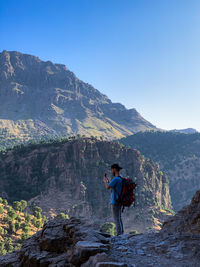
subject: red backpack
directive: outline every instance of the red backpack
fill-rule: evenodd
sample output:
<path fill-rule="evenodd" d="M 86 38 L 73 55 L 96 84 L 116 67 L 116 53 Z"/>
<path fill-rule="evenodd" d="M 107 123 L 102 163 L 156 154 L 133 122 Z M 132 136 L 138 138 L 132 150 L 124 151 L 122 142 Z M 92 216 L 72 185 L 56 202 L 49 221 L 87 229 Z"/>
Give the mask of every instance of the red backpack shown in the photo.
<path fill-rule="evenodd" d="M 119 196 L 118 200 L 121 204 L 123 207 L 122 211 L 124 208 L 125 207 L 129 207 L 133 204 L 135 200 L 134 189 L 136 188 L 136 184 L 134 183 L 132 179 L 128 178 L 119 177 L 122 179 L 122 187 L 121 194 Z"/>

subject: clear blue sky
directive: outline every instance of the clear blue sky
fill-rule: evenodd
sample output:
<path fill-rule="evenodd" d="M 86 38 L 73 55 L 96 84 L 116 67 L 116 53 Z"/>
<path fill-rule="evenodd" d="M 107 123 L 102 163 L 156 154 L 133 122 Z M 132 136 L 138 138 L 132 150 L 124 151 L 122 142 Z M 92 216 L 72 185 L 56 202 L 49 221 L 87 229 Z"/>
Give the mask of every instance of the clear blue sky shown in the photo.
<path fill-rule="evenodd" d="M 193 127 L 200 130 L 200 0 L 194 0 L 0 0 L 0 50 L 15 50 L 39 56 L 42 60 L 50 60 L 57 63 L 64 63 L 81 79 L 91 84 L 109 97 L 112 101 L 124 103 L 127 108 L 134 107 L 147 119 L 159 127 L 165 129 Z"/>

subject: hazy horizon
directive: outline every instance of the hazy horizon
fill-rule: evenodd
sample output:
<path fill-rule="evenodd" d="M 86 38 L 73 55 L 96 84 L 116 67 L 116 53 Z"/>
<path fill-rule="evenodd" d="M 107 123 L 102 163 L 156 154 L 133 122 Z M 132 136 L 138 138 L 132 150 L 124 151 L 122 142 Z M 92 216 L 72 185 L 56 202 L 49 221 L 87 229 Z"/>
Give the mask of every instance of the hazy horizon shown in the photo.
<path fill-rule="evenodd" d="M 190 1 L 182 0 L 168 1 L 148 0 L 132 1 L 128 0 L 108 1 L 86 0 L 50 2 L 46 0 L 42 1 L 0 1 L 0 29 L 1 39 L 0 50 L 17 51 L 37 56 L 42 59 L 64 64 L 80 79 L 91 84 L 101 92 L 105 94 L 114 102 L 120 102 L 128 108 L 136 108 L 141 115 L 159 128 L 168 130 L 173 129 L 195 128 L 200 131 L 199 117 L 200 111 L 199 101 L 200 97 L 200 79 L 198 71 L 200 63 L 200 54 L 199 50 L 200 40 L 199 30 L 200 22 L 200 2 L 195 0 Z"/>

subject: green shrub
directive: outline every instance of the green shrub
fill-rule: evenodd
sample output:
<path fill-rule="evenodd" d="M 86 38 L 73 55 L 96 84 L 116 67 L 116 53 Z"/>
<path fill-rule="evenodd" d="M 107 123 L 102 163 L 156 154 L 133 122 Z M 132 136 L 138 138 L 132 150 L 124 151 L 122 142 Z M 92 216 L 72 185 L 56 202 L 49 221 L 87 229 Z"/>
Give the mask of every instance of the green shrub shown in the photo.
<path fill-rule="evenodd" d="M 128 233 L 131 234 L 133 234 L 136 235 L 140 233 L 136 230 L 132 230 Z"/>
<path fill-rule="evenodd" d="M 115 234 L 116 236 L 116 231 L 115 224 L 111 222 L 107 222 L 103 224 L 100 229 L 101 232 L 104 232 L 114 236 Z"/>
<path fill-rule="evenodd" d="M 55 217 L 58 218 L 65 219 L 69 219 L 69 216 L 66 214 L 62 212 L 60 213 Z"/>

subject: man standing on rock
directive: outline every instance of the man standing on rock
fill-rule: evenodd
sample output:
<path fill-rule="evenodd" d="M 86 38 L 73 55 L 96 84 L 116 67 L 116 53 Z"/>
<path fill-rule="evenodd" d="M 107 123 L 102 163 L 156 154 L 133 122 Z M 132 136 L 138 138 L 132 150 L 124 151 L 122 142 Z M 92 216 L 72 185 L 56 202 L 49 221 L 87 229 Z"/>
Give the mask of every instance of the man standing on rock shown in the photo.
<path fill-rule="evenodd" d="M 113 178 L 110 182 L 105 173 L 104 177 L 103 181 L 104 181 L 106 189 L 111 189 L 110 204 L 111 202 L 113 216 L 116 227 L 117 233 L 117 235 L 119 235 L 123 234 L 124 230 L 123 229 L 123 225 L 121 215 L 122 210 L 122 206 L 120 202 L 118 200 L 122 190 L 122 179 L 120 176 L 120 171 L 122 168 L 117 164 L 113 164 L 111 167 L 112 172 L 113 176 Z"/>

